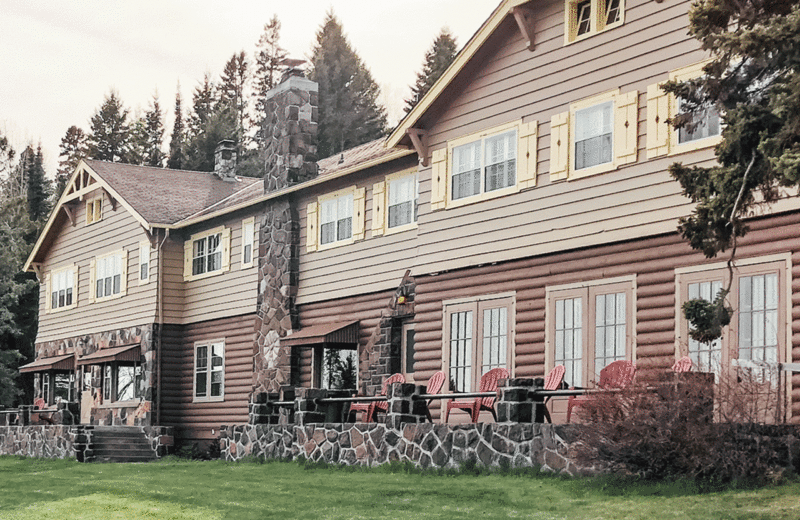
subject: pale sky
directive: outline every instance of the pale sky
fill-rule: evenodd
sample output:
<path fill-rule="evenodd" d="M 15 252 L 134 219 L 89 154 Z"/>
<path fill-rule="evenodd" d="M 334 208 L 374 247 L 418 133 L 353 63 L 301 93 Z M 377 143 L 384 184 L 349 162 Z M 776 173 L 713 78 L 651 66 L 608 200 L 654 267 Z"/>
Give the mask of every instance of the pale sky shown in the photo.
<path fill-rule="evenodd" d="M 165 149 L 169 141 L 176 88 L 179 81 L 185 109 L 191 106 L 191 93 L 207 71 L 217 80 L 227 59 L 235 52 L 244 50 L 251 60 L 257 41 L 270 17 L 276 13 L 282 24 L 281 43 L 291 57 L 307 58 L 326 11 L 333 8 L 352 44 L 382 89 L 381 101 L 387 108 L 392 125 L 402 117 L 403 100 L 422 65 L 424 54 L 441 28 L 447 26 L 456 37 L 460 49 L 498 5 L 500 0 L 306 0 L 286 1 L 264 0 L 127 0 L 0 0 L 0 131 L 10 138 L 18 154 L 29 141 L 42 143 L 48 176 L 54 176 L 58 158 L 59 144 L 69 126 L 76 125 L 88 132 L 90 119 L 112 87 L 132 113 L 145 110 L 153 93 L 158 92 L 166 118 Z"/>

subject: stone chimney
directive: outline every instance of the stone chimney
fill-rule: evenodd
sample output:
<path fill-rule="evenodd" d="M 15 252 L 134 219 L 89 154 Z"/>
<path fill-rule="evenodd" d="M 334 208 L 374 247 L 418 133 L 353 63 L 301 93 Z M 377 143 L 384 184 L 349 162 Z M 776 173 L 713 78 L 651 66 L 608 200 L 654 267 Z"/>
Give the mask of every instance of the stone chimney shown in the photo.
<path fill-rule="evenodd" d="M 221 140 L 218 144 L 215 150 L 215 161 L 214 174 L 223 180 L 232 182 L 235 181 L 235 173 L 236 169 L 237 155 L 234 141 L 230 140 Z"/>
<path fill-rule="evenodd" d="M 298 67 L 300 60 L 285 60 L 287 68 L 281 78 L 281 82 L 266 94 L 267 116 L 263 126 L 266 143 L 266 173 L 264 181 L 264 192 L 271 192 L 317 177 L 317 124 L 318 84 L 306 78 Z"/>

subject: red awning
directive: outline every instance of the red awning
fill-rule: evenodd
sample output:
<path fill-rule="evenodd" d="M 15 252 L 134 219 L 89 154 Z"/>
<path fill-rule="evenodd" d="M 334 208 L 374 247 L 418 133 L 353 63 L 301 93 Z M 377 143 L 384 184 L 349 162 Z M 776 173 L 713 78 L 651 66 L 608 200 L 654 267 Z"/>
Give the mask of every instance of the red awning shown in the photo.
<path fill-rule="evenodd" d="M 71 371 L 75 369 L 74 360 L 74 354 L 69 354 L 65 355 L 38 359 L 31 363 L 25 365 L 19 368 L 20 373 L 47 371 L 48 370 L 62 370 Z"/>
<path fill-rule="evenodd" d="M 130 345 L 112 348 L 101 349 L 91 354 L 78 358 L 78 365 L 97 364 L 114 361 L 139 362 L 141 357 L 141 347 L 138 343 L 134 345 Z"/>
<path fill-rule="evenodd" d="M 359 321 L 351 322 L 339 322 L 316 325 L 305 328 L 281 339 L 281 346 L 315 346 L 320 345 L 330 347 L 350 348 L 358 344 L 359 330 Z"/>

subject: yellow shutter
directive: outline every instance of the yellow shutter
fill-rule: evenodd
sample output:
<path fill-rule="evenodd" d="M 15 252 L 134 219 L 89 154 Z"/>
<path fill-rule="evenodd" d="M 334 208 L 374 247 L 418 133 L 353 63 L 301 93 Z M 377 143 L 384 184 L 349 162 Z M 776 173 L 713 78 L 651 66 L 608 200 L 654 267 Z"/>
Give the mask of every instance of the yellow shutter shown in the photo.
<path fill-rule="evenodd" d="M 96 292 L 96 258 L 92 258 L 90 261 L 90 265 L 89 298 L 89 302 L 91 303 L 95 302 Z"/>
<path fill-rule="evenodd" d="M 92 223 L 93 215 L 93 205 L 94 207 L 93 201 L 87 201 L 86 204 L 86 223 L 87 225 Z"/>
<path fill-rule="evenodd" d="M 50 273 L 46 273 L 44 277 L 45 295 L 45 306 L 44 304 L 45 313 L 49 312 L 51 308 L 51 297 L 52 299 L 51 291 L 52 293 L 51 284 L 51 278 Z"/>
<path fill-rule="evenodd" d="M 669 118 L 669 95 L 660 88 L 663 83 L 648 85 L 647 94 L 647 159 L 669 154 L 669 138 L 671 129 L 667 121 Z"/>
<path fill-rule="evenodd" d="M 222 253 L 222 271 L 228 271 L 230 267 L 231 253 L 231 229 L 227 227 L 224 227 L 221 233 Z"/>
<path fill-rule="evenodd" d="M 517 164 L 517 182 L 520 189 L 532 187 L 536 185 L 537 167 L 538 123 L 536 120 L 520 125 Z"/>
<path fill-rule="evenodd" d="M 445 148 L 432 151 L 431 178 L 431 211 L 433 211 L 445 209 L 446 204 L 447 186 L 447 158 L 448 150 Z"/>
<path fill-rule="evenodd" d="M 189 280 L 192 275 L 192 256 L 193 252 L 191 239 L 187 239 L 184 244 L 184 280 Z"/>
<path fill-rule="evenodd" d="M 386 182 L 378 182 L 373 185 L 372 218 L 372 236 L 381 236 L 385 231 L 385 226 Z"/>
<path fill-rule="evenodd" d="M 354 240 L 363 240 L 365 236 L 365 209 L 366 187 L 356 188 L 354 194 L 353 222 L 352 235 Z"/>
<path fill-rule="evenodd" d="M 95 200 L 94 206 L 93 207 L 94 213 L 93 222 L 97 222 L 101 220 L 102 216 L 102 197 L 100 198 Z"/>
<path fill-rule="evenodd" d="M 318 235 L 317 230 L 317 220 L 318 222 L 317 214 L 318 202 L 313 202 L 308 204 L 306 217 L 307 221 L 307 252 L 317 251 L 317 239 Z"/>
<path fill-rule="evenodd" d="M 551 119 L 550 140 L 550 181 L 566 179 L 568 175 L 569 143 L 569 112 L 565 112 L 554 115 Z"/>
<path fill-rule="evenodd" d="M 128 268 L 130 260 L 130 251 L 123 250 L 120 255 L 121 257 L 121 276 L 120 291 L 120 295 L 124 295 L 126 294 L 128 278 Z"/>
<path fill-rule="evenodd" d="M 638 91 L 631 91 L 617 96 L 615 107 L 614 124 L 615 156 L 617 165 L 622 165 L 636 162 L 638 145 L 637 141 L 638 137 Z"/>

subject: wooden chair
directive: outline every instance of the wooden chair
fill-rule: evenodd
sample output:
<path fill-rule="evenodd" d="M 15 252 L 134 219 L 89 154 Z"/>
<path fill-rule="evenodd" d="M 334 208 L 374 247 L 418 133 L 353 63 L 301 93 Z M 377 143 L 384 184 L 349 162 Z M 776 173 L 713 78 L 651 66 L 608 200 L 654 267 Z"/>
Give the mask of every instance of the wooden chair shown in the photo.
<path fill-rule="evenodd" d="M 37 410 L 41 410 L 47 407 L 46 402 L 43 398 L 37 398 L 35 399 L 34 400 L 34 409 Z"/>
<path fill-rule="evenodd" d="M 443 371 L 437 371 L 429 379 L 426 391 L 427 394 L 432 395 L 439 394 L 443 386 L 444 381 L 446 376 Z M 428 421 L 432 423 L 432 417 L 430 411 L 430 407 L 434 400 L 430 399 L 427 403 L 427 408 L 426 413 Z"/>
<path fill-rule="evenodd" d="M 678 360 L 673 364 L 671 368 L 672 372 L 677 373 L 683 373 L 690 372 L 692 368 L 693 364 L 692 359 L 688 356 L 684 356 Z"/>
<path fill-rule="evenodd" d="M 560 388 L 564 378 L 565 373 L 565 369 L 564 365 L 558 365 L 551 369 L 546 376 L 543 388 L 545 390 L 556 390 Z M 551 396 L 547 396 L 539 406 L 543 406 L 544 419 L 548 422 L 552 422 L 551 417 L 546 405 L 551 398 Z"/>
<path fill-rule="evenodd" d="M 634 379 L 636 367 L 634 363 L 630 361 L 619 360 L 611 363 L 600 371 L 600 380 L 598 384 L 598 388 L 603 389 L 622 389 L 629 385 Z M 581 405 L 587 402 L 592 397 L 588 396 L 570 396 L 568 400 L 567 413 L 567 423 L 570 423 L 573 408 Z"/>
<path fill-rule="evenodd" d="M 476 423 L 479 417 L 480 411 L 487 410 L 491 412 L 495 422 L 497 418 L 493 405 L 497 397 L 477 397 L 479 398 L 460 400 L 450 400 L 447 404 L 445 422 L 447 423 L 449 419 L 450 410 L 456 408 L 470 413 L 471 418 L 471 422 Z M 504 368 L 495 368 L 484 374 L 481 378 L 479 392 L 493 392 L 497 390 L 499 379 L 510 377 L 510 372 Z"/>
<path fill-rule="evenodd" d="M 348 414 L 348 418 L 351 413 L 361 412 L 365 415 L 362 416 L 362 422 L 369 422 L 375 420 L 375 413 L 380 410 L 384 411 L 388 410 L 388 401 L 376 401 L 374 402 L 350 403 L 350 408 Z M 392 375 L 384 381 L 380 395 L 381 396 L 386 396 L 388 385 L 394 383 L 404 383 L 405 381 L 403 374 L 398 373 Z"/>

